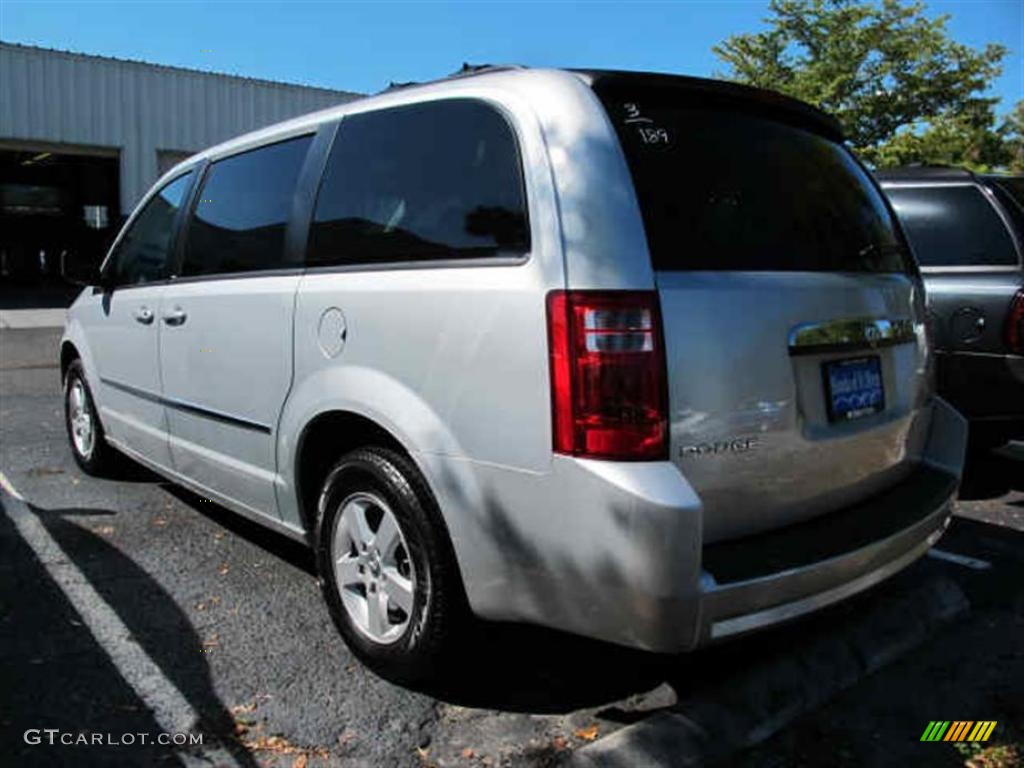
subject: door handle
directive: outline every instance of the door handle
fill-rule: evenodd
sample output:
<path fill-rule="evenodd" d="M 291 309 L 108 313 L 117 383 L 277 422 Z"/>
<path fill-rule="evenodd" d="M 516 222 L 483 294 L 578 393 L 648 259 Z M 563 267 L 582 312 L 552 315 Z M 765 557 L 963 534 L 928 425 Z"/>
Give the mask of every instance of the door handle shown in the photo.
<path fill-rule="evenodd" d="M 153 322 L 155 316 L 152 310 L 144 306 L 138 309 L 134 314 L 136 321 L 147 326 Z"/>
<path fill-rule="evenodd" d="M 179 307 L 176 306 L 174 310 L 164 315 L 163 319 L 166 324 L 170 326 L 180 326 L 187 320 L 187 314 Z"/>

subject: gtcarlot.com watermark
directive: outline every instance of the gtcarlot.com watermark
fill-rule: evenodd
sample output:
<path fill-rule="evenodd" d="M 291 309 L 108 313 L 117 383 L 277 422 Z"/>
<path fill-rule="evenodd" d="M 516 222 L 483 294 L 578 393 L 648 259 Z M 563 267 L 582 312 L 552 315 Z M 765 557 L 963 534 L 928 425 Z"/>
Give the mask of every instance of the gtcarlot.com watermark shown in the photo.
<path fill-rule="evenodd" d="M 135 733 L 79 733 L 50 728 L 29 729 L 24 732 L 24 743 L 31 745 L 100 746 L 126 746 L 155 744 L 169 746 L 203 745 L 203 733 L 171 733 L 163 732 L 155 734 L 143 732 Z"/>

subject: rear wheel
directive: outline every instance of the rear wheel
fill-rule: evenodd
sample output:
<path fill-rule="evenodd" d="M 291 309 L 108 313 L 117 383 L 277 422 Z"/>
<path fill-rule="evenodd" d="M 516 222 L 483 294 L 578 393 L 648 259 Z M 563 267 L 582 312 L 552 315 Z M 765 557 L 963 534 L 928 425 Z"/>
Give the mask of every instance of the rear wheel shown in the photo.
<path fill-rule="evenodd" d="M 91 393 L 85 378 L 84 369 L 79 359 L 72 361 L 66 373 L 64 390 L 65 422 L 72 453 L 76 462 L 83 471 L 90 475 L 102 476 L 110 474 L 117 466 L 119 457 L 113 448 L 107 444 L 102 425 L 99 419 Z"/>
<path fill-rule="evenodd" d="M 334 622 L 351 649 L 366 664 L 387 677 L 411 682 L 429 677 L 450 640 L 458 611 L 461 587 L 445 531 L 426 483 L 410 460 L 395 451 L 373 447 L 353 451 L 342 458 L 329 473 L 321 491 L 317 556 L 324 596 Z"/>

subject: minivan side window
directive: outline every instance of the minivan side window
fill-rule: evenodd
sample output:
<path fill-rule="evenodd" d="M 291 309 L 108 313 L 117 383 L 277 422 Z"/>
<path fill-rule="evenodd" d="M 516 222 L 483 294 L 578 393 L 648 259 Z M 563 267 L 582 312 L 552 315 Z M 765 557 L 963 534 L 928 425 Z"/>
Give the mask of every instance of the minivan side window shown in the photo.
<path fill-rule="evenodd" d="M 167 278 L 169 252 L 176 218 L 190 184 L 193 173 L 191 171 L 168 183 L 149 200 L 123 235 L 112 256 L 110 265 L 107 269 L 111 284 L 118 286 L 138 285 Z"/>
<path fill-rule="evenodd" d="M 286 265 L 284 251 L 286 227 L 291 213 L 294 193 L 312 136 L 302 136 L 238 154 L 213 163 L 207 171 L 187 228 L 182 270 L 182 276 L 207 275 L 267 270 L 299 265 Z"/>
<path fill-rule="evenodd" d="M 992 205 L 973 184 L 941 187 L 890 187 L 886 191 L 910 241 L 915 254 L 922 266 L 984 266 L 1017 265 L 1018 259 L 1013 241 L 1004 222 Z"/>
<path fill-rule="evenodd" d="M 401 107 L 344 117 L 326 165 L 309 238 L 307 262 L 310 266 L 345 265 L 523 255 L 529 250 L 526 198 L 517 141 L 506 119 L 495 109 L 479 101 L 455 99 Z"/>

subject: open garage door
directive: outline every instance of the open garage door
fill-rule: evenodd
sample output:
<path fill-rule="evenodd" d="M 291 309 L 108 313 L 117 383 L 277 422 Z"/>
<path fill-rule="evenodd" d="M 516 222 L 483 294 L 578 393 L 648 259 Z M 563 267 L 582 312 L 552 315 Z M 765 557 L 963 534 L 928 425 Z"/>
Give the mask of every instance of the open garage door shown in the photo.
<path fill-rule="evenodd" d="M 119 162 L 116 150 L 95 150 L 0 144 L 0 300 L 4 306 L 59 306 L 65 304 L 78 292 L 60 279 L 60 258 L 97 263 L 106 252 L 122 221 L 119 209 Z"/>

